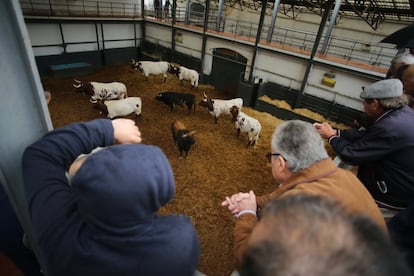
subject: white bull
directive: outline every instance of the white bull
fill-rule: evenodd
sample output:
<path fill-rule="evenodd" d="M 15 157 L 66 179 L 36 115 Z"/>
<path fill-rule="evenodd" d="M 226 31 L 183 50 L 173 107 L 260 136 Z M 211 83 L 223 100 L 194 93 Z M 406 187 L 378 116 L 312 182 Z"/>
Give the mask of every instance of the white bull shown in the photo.
<path fill-rule="evenodd" d="M 250 116 L 239 110 L 235 123 L 235 127 L 237 131 L 237 135 L 240 136 L 240 133 L 247 133 L 248 137 L 248 142 L 247 147 L 251 145 L 252 146 L 253 146 L 257 143 L 262 127 L 259 121 L 256 119 Z"/>
<path fill-rule="evenodd" d="M 170 63 L 165 61 L 133 61 L 133 67 L 139 69 L 143 74 L 146 78 L 148 80 L 149 75 L 156 75 L 163 74 L 163 81 L 166 81 L 167 77 L 167 73 L 170 69 Z"/>
<path fill-rule="evenodd" d="M 187 80 L 190 81 L 191 86 L 197 88 L 198 86 L 199 77 L 199 73 L 196 71 L 192 69 L 187 68 L 183 66 L 179 66 L 181 67 L 175 68 L 175 73 L 178 78 L 182 86 L 183 84 L 183 80 Z"/>
<path fill-rule="evenodd" d="M 139 119 L 142 111 L 142 99 L 139 97 L 127 97 L 127 98 L 119 100 L 98 101 L 96 108 L 100 110 L 102 114 L 106 116 L 111 119 L 122 116 L 126 116 L 132 113 L 135 113 L 135 120 Z"/>
<path fill-rule="evenodd" d="M 203 98 L 200 102 L 199 105 L 207 108 L 210 114 L 214 117 L 215 123 L 217 123 L 218 117 L 222 114 L 230 114 L 230 109 L 234 106 L 239 107 L 237 108 L 241 109 L 243 105 L 243 99 L 241 98 L 237 98 L 228 100 L 214 99 L 210 99 L 206 96 L 205 92 Z"/>
<path fill-rule="evenodd" d="M 96 82 L 88 82 L 84 83 L 80 81 L 75 79 L 73 85 L 79 93 L 84 93 L 90 97 L 91 102 L 95 103 L 99 100 L 113 100 L 122 99 L 127 97 L 127 89 L 125 84 L 120 82 L 112 82 L 108 83 Z"/>

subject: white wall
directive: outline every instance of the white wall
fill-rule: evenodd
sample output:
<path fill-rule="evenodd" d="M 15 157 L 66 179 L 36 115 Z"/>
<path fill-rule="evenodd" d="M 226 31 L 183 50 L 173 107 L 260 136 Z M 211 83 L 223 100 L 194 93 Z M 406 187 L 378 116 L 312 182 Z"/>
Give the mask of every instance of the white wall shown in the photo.
<path fill-rule="evenodd" d="M 279 49 L 271 51 L 264 45 L 259 45 L 254 68 L 250 68 L 254 53 L 253 42 L 246 43 L 235 38 L 231 40 L 225 40 L 216 35 L 207 35 L 203 73 L 209 75 L 212 67 L 212 51 L 216 48 L 227 48 L 235 51 L 247 58 L 247 68 L 245 74 L 245 80 L 253 69 L 253 78 L 261 78 L 265 81 L 274 82 L 293 89 L 297 90 L 301 87 L 309 57 L 289 52 Z M 336 67 L 343 66 L 343 70 L 333 67 L 326 61 L 315 58 L 316 62 L 311 69 L 308 81 L 303 92 L 357 109 L 362 110 L 359 94 L 362 86 L 368 85 L 376 79 L 383 77 L 382 74 L 354 68 L 354 73 L 346 69 L 346 65 L 336 65 Z M 339 16 L 333 34 L 339 36 L 362 40 L 368 43 L 376 43 L 386 35 L 408 24 L 403 22 L 384 22 L 380 24 L 377 30 L 373 30 L 369 25 L 359 18 L 346 16 Z M 32 45 L 57 44 L 62 43 L 58 24 L 48 24 L 28 23 L 27 27 Z M 202 33 L 181 28 L 176 30 L 182 40 L 175 40 L 176 51 L 193 57 L 202 58 Z M 279 13 L 275 26 L 280 26 L 314 32 L 318 29 L 321 17 L 315 14 L 304 11 L 294 20 Z M 62 27 L 66 42 L 73 42 L 96 41 L 95 25 L 91 23 L 74 24 L 64 23 Z M 152 43 L 171 49 L 172 30 L 170 26 L 146 21 L 146 39 Z M 127 21 L 123 24 L 103 23 L 103 30 L 105 39 L 134 39 L 133 23 Z M 239 20 L 255 22 L 259 22 L 259 13 L 228 8 L 225 12 L 226 16 Z M 60 54 L 64 51 L 61 47 L 50 47 L 34 48 L 35 56 Z M 97 50 L 98 46 L 96 43 L 69 45 L 66 51 L 73 52 Z M 320 84 L 323 74 L 332 70 L 336 73 L 336 83 L 333 88 Z M 111 48 L 134 47 L 134 40 L 117 42 L 105 42 L 105 48 Z M 102 49 L 101 27 L 98 23 L 98 33 L 100 48 Z M 140 26 L 138 22 L 136 28 L 138 39 L 142 38 Z M 271 11 L 269 11 L 264 23 L 269 24 L 271 17 Z M 179 1 L 178 5 L 184 5 L 185 1 Z"/>

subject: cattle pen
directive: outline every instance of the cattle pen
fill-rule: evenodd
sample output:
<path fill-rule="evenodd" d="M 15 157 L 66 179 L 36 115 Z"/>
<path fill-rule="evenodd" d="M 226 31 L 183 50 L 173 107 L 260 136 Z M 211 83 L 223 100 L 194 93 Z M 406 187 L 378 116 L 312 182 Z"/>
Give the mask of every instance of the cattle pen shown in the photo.
<path fill-rule="evenodd" d="M 52 129 L 71 123 L 101 118 L 99 112 L 85 95 L 75 93 L 73 85 L 74 78 L 87 82 L 97 81 L 104 82 L 120 81 L 126 84 L 129 96 L 142 98 L 142 111 L 138 124 L 143 134 L 143 142 L 160 147 L 166 154 L 173 168 L 176 184 L 175 197 L 159 214 L 183 213 L 191 217 L 201 241 L 200 271 L 210 276 L 230 275 L 234 268 L 232 253 L 232 233 L 234 220 L 220 204 L 224 197 L 236 192 L 252 190 L 259 195 L 272 191 L 275 187 L 270 168 L 265 157 L 270 148 L 270 138 L 274 128 L 284 120 L 299 119 L 311 122 L 329 121 L 340 128 L 349 128 L 354 119 L 359 117 L 363 109 L 359 95 L 361 88 L 384 77 L 390 61 L 397 51 L 394 46 L 377 44 L 385 35 L 407 24 L 406 18 L 385 20 L 380 27 L 370 25 L 361 17 L 345 14 L 339 17 L 335 25 L 328 25 L 331 14 L 320 7 L 320 13 L 301 7 L 301 14 L 308 20 L 299 21 L 292 13 L 296 9 L 279 11 L 278 24 L 272 26 L 273 13 L 269 5 L 246 7 L 245 11 L 226 4 L 221 11 L 216 2 L 188 1 L 188 6 L 172 7 L 167 17 L 161 17 L 146 0 L 131 4 L 129 0 L 98 1 L 34 0 L 7 0 L 0 3 L 0 14 L 5 21 L 0 28 L 0 48 L 3 52 L 1 80 L 6 92 L 0 106 L 3 113 L 1 124 L 2 142 L 0 168 L 0 182 L 4 187 L 40 263 L 44 262 L 35 241 L 24 195 L 21 172 L 21 155 L 25 147 Z M 211 98 L 226 99 L 241 97 L 244 101 L 243 112 L 257 119 L 263 126 L 257 145 L 246 148 L 246 135 L 238 136 L 230 115 L 222 115 L 216 125 L 206 109 L 198 105 L 204 92 Z M 199 74 L 198 88 L 185 81 L 182 86 L 175 75 L 168 73 L 165 81 L 159 76 L 146 77 L 129 66 L 132 59 L 154 61 L 164 60 L 196 70 Z M 194 130 L 197 143 L 192 147 L 188 158 L 179 159 L 179 153 L 171 134 L 171 122 L 181 120 L 188 129 Z M 190 114 L 187 109 L 176 106 L 172 112 L 165 104 L 155 101 L 155 96 L 163 90 L 194 94 L 197 104 L 195 112 Z M 54 97 L 48 106 L 44 99 L 44 90 L 50 91 Z M 331 27 L 335 29 L 333 33 L 325 32 Z M 328 2 L 332 9 L 334 1 Z"/>
<path fill-rule="evenodd" d="M 275 127 L 283 121 L 266 112 L 261 112 L 248 107 L 243 108 L 244 112 L 258 119 L 263 127 L 258 144 L 254 147 L 246 148 L 247 136 L 243 134 L 238 138 L 231 114 L 222 114 L 216 125 L 206 109 L 198 104 L 201 100 L 204 92 L 215 98 L 229 98 L 227 94 L 219 91 L 210 85 L 200 85 L 198 89 L 193 89 L 189 86 L 181 86 L 178 79 L 169 73 L 166 83 L 161 81 L 158 76 L 150 76 L 148 82 L 143 75 L 133 70 L 127 64 L 101 68 L 91 75 L 83 76 L 85 80 L 94 80 L 103 81 L 109 78 L 114 78 L 126 84 L 129 96 L 138 96 L 142 98 L 142 114 L 138 125 L 142 133 L 144 143 L 159 146 L 166 154 L 172 166 L 176 182 L 176 193 L 173 201 L 161 210 L 161 214 L 172 213 L 184 213 L 192 218 L 201 242 L 201 256 L 199 270 L 208 275 L 229 275 L 233 269 L 232 250 L 232 231 L 234 219 L 220 204 L 224 197 L 235 192 L 252 190 L 259 195 L 269 192 L 275 188 L 270 169 L 265 156 L 270 148 L 270 137 Z M 87 96 L 76 93 L 72 86 L 73 78 L 58 79 L 46 78 L 41 81 L 53 94 L 53 99 L 49 105 L 50 114 L 55 128 L 77 121 L 84 121 L 102 117 L 98 110 L 94 109 Z M 180 120 L 190 129 L 196 131 L 195 136 L 197 144 L 192 147 L 187 158 L 179 159 L 179 151 L 173 140 L 171 133 L 171 123 L 175 120 Z M 154 99 L 161 90 L 186 92 L 194 95 L 197 103 L 196 112 L 189 114 L 186 106 L 176 106 L 172 112 L 168 106 Z M 134 119 L 133 113 L 129 118 Z"/>

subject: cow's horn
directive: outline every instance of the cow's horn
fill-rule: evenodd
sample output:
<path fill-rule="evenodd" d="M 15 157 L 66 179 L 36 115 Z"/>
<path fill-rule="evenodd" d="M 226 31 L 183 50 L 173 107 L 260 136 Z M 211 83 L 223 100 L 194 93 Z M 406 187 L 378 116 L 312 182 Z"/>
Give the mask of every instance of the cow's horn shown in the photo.
<path fill-rule="evenodd" d="M 76 79 L 74 79 L 75 82 L 80 83 L 82 82 Z"/>
<path fill-rule="evenodd" d="M 203 92 L 203 94 L 204 98 L 208 98 L 205 92 Z"/>
<path fill-rule="evenodd" d="M 73 87 L 78 88 L 82 87 L 81 86 L 81 84 L 76 84 L 78 85 L 74 84 L 73 83 Z"/>
<path fill-rule="evenodd" d="M 192 132 L 188 133 L 188 135 L 192 135 L 197 132 L 195 131 L 190 131 Z"/>
<path fill-rule="evenodd" d="M 90 99 L 90 102 L 94 104 L 98 102 L 98 100 L 96 100 Z"/>

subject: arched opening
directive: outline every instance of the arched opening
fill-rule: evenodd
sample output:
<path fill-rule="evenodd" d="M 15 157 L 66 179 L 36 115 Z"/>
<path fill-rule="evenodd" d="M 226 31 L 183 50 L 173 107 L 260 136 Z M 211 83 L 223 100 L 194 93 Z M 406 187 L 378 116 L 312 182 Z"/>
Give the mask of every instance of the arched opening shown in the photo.
<path fill-rule="evenodd" d="M 240 75 L 245 73 L 247 61 L 247 58 L 237 52 L 230 49 L 224 48 L 214 48 L 213 51 L 213 60 L 212 69 L 210 77 L 210 83 L 214 86 L 219 90 L 222 91 L 230 97 L 235 97 L 237 93 L 238 84 L 240 79 Z"/>

